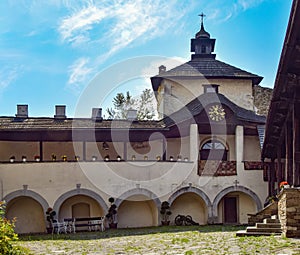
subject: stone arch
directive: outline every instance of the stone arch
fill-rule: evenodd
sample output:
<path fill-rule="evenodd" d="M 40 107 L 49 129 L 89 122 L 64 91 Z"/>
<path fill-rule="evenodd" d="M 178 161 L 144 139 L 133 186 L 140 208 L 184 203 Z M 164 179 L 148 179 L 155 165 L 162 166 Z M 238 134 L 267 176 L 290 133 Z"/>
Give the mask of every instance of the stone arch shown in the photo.
<path fill-rule="evenodd" d="M 8 203 L 14 199 L 19 197 L 26 196 L 24 197 L 29 197 L 37 201 L 42 207 L 45 213 L 49 207 L 49 205 L 47 201 L 39 194 L 33 191 L 25 189 L 22 190 L 18 190 L 10 193 L 6 195 L 3 199 L 7 203 Z"/>
<path fill-rule="evenodd" d="M 201 190 L 195 187 L 189 186 L 187 187 L 185 187 L 181 188 L 173 193 L 169 198 L 168 201 L 170 205 L 173 203 L 176 198 L 185 193 L 190 192 L 194 193 L 200 196 L 204 201 L 207 207 L 209 208 L 213 205 L 212 204 L 208 196 Z"/>
<path fill-rule="evenodd" d="M 161 202 L 157 195 L 155 194 L 151 191 L 147 189 L 141 188 L 136 188 L 127 191 L 121 195 L 116 199 L 115 203 L 118 207 L 122 202 L 122 201 L 131 196 L 136 195 L 143 195 L 150 198 L 150 199 L 154 201 L 154 202 L 158 209 L 161 205 Z"/>
<path fill-rule="evenodd" d="M 229 150 L 229 145 L 225 138 L 224 137 L 216 135 L 217 136 L 207 136 L 203 139 L 200 142 L 199 146 L 199 150 L 201 150 L 202 146 L 208 142 L 208 141 L 212 140 L 216 140 L 222 143 L 226 149 L 227 150 Z"/>
<path fill-rule="evenodd" d="M 258 195 L 248 188 L 243 186 L 230 186 L 221 191 L 215 198 L 213 202 L 212 209 L 213 216 L 217 216 L 217 211 L 218 205 L 222 198 L 227 194 L 231 192 L 242 192 L 250 196 L 254 201 L 257 207 L 257 209 L 258 211 L 262 209 L 262 204 L 258 196 Z"/>
<path fill-rule="evenodd" d="M 118 224 L 121 228 L 134 227 L 143 227 L 158 226 L 158 217 L 159 217 L 158 213 L 161 205 L 161 201 L 159 199 L 156 194 L 149 190 L 142 188 L 136 188 L 126 192 L 121 195 L 116 199 L 115 203 L 118 208 Z"/>
<path fill-rule="evenodd" d="M 97 201 L 104 211 L 105 213 L 108 211 L 108 207 L 107 205 L 101 196 L 95 192 L 87 189 L 78 188 L 67 192 L 61 195 L 55 202 L 53 208 L 58 213 L 61 206 L 67 199 L 77 195 L 84 195 L 92 198 L 96 201 Z"/>
<path fill-rule="evenodd" d="M 171 206 L 175 200 L 180 196 L 186 193 L 193 193 L 199 196 L 204 202 L 207 208 L 208 218 L 209 221 L 212 214 L 212 209 L 211 211 L 212 205 L 210 198 L 206 195 L 207 194 L 198 188 L 190 186 L 186 186 L 188 187 L 183 187 L 174 192 L 169 198 L 168 201 Z"/>

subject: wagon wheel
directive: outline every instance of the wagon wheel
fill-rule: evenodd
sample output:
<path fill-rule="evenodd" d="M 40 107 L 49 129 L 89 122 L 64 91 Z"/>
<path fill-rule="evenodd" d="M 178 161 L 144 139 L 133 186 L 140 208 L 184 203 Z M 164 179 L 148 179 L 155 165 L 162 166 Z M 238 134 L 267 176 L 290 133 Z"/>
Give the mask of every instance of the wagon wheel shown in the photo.
<path fill-rule="evenodd" d="M 185 223 L 188 227 L 189 226 L 193 225 L 193 221 L 191 216 L 189 215 L 188 214 L 185 218 Z"/>
<path fill-rule="evenodd" d="M 175 218 L 175 223 L 178 227 L 179 226 L 183 225 L 183 219 L 182 215 L 177 215 Z"/>

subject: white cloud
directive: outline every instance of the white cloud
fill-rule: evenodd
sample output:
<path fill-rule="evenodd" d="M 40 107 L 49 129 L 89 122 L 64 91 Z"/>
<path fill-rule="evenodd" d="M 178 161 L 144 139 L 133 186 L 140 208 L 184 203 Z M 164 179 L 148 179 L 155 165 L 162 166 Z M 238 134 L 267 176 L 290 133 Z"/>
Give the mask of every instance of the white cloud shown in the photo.
<path fill-rule="evenodd" d="M 175 25 L 185 14 L 188 9 L 182 7 L 188 4 L 173 0 L 168 2 L 161 0 L 121 0 L 111 1 L 105 0 L 100 2 L 96 2 L 90 1 L 80 8 L 74 9 L 70 15 L 62 19 L 59 25 L 58 31 L 61 37 L 64 42 L 70 43 L 74 46 L 84 45 L 83 43 L 94 41 L 101 45 L 105 49 L 102 58 L 104 59 L 134 42 L 144 42 L 162 34 Z"/>
<path fill-rule="evenodd" d="M 257 7 L 259 5 L 265 1 L 269 1 L 267 0 L 237 0 L 233 1 L 223 0 L 217 0 L 207 4 L 204 6 L 206 11 L 207 17 L 207 19 L 212 20 L 214 20 L 220 22 L 224 22 L 230 19 L 231 18 L 236 16 L 242 12 L 246 11 L 249 9 Z"/>
<path fill-rule="evenodd" d="M 80 87 L 81 85 L 86 83 L 92 74 L 93 72 L 93 68 L 89 67 L 88 68 L 89 60 L 90 59 L 82 57 L 76 60 L 68 69 L 70 76 L 69 74 L 68 86 L 72 88 L 72 90 L 76 92 Z"/>
<path fill-rule="evenodd" d="M 21 66 L 16 66 L 10 67 L 9 66 L 2 68 L 0 71 L 0 90 L 2 90 L 4 89 L 14 82 L 22 72 L 23 67 Z"/>
<path fill-rule="evenodd" d="M 101 21 L 109 13 L 109 9 L 105 8 L 101 9 L 91 4 L 90 5 L 76 12 L 72 15 L 68 17 L 63 19 L 58 29 L 61 35 L 63 40 L 70 42 L 74 42 L 78 43 L 78 39 L 80 42 L 84 42 L 88 41 L 88 30 L 92 30 L 93 26 Z"/>

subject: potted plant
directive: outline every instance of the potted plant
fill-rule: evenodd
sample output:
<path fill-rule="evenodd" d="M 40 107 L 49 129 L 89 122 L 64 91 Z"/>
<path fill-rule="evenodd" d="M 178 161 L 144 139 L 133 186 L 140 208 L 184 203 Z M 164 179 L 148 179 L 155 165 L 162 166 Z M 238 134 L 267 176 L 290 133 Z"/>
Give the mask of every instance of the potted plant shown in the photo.
<path fill-rule="evenodd" d="M 62 155 L 62 157 L 61 157 L 64 162 L 68 161 L 67 160 L 67 156 L 66 155 Z"/>
<path fill-rule="evenodd" d="M 170 224 L 169 217 L 172 213 L 170 209 L 170 206 L 168 201 L 164 201 L 161 206 L 160 213 L 162 215 L 162 219 L 161 222 L 163 226 L 169 225 Z"/>
<path fill-rule="evenodd" d="M 51 156 L 52 161 L 56 161 L 56 156 L 53 152 Z"/>
<path fill-rule="evenodd" d="M 117 207 L 114 202 L 115 202 L 115 199 L 112 197 L 110 197 L 108 201 L 110 202 L 110 207 L 107 214 L 106 215 L 106 219 L 107 219 L 109 224 L 109 228 L 117 228 Z"/>
<path fill-rule="evenodd" d="M 13 163 L 15 160 L 15 156 L 11 156 L 10 158 L 10 162 Z"/>
<path fill-rule="evenodd" d="M 27 161 L 27 157 L 23 155 L 22 157 L 22 161 L 25 162 Z"/>
<path fill-rule="evenodd" d="M 56 216 L 56 212 L 50 207 L 49 207 L 46 212 L 46 218 L 48 222 L 47 231 L 47 233 L 52 233 L 52 222 L 56 222 L 57 221 L 53 218 Z"/>
<path fill-rule="evenodd" d="M 40 156 L 39 155 L 35 155 L 34 158 L 36 162 L 39 162 L 40 160 Z"/>
<path fill-rule="evenodd" d="M 282 190 L 285 188 L 289 188 L 290 187 L 287 181 L 283 181 L 281 182 L 280 182 L 279 186 L 281 191 Z"/>

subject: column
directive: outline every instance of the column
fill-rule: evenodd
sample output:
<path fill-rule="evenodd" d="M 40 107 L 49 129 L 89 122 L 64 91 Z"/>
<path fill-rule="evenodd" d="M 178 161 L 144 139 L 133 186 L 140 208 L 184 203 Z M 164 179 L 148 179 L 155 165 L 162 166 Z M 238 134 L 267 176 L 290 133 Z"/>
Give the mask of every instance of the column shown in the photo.
<path fill-rule="evenodd" d="M 39 149 L 40 161 L 43 161 L 43 142 L 41 141 L 39 141 Z"/>
<path fill-rule="evenodd" d="M 198 162 L 199 146 L 199 140 L 198 125 L 196 124 L 191 124 L 190 127 L 190 161 L 197 162 Z"/>
<path fill-rule="evenodd" d="M 123 158 L 126 162 L 127 160 L 127 142 L 124 142 L 123 145 Z"/>
<path fill-rule="evenodd" d="M 235 136 L 236 150 L 236 157 L 237 167 L 237 171 L 245 169 L 244 168 L 243 164 L 244 156 L 244 127 L 242 126 L 237 125 L 236 128 Z"/>
<path fill-rule="evenodd" d="M 274 187 L 275 185 L 275 171 L 276 173 L 275 164 L 275 159 L 273 158 L 272 157 L 269 169 L 268 177 L 269 181 L 268 183 L 269 185 L 269 197 L 273 196 L 275 195 L 275 191 Z"/>
<path fill-rule="evenodd" d="M 285 128 L 286 142 L 285 147 L 286 145 L 286 157 L 285 155 L 286 161 L 286 165 L 285 170 L 286 168 L 286 175 L 287 179 L 286 181 L 290 184 L 288 185 L 293 185 L 294 180 L 293 175 L 293 142 L 292 144 L 293 133 L 292 126 L 290 121 L 286 121 Z"/>
<path fill-rule="evenodd" d="M 299 110 L 300 105 L 299 103 L 295 103 L 293 109 L 293 171 L 294 181 L 293 185 L 296 187 L 299 187 L 300 185 L 300 175 L 299 171 L 300 155 L 300 143 L 299 138 L 300 140 L 299 129 L 299 122 L 300 108 Z"/>
<path fill-rule="evenodd" d="M 86 141 L 83 141 L 83 150 L 82 155 L 83 153 L 82 158 L 83 156 L 82 160 L 85 161 L 86 161 Z"/>

